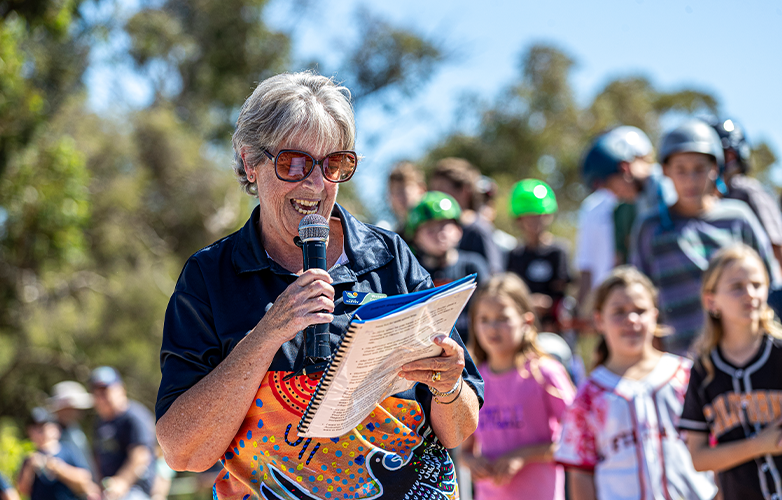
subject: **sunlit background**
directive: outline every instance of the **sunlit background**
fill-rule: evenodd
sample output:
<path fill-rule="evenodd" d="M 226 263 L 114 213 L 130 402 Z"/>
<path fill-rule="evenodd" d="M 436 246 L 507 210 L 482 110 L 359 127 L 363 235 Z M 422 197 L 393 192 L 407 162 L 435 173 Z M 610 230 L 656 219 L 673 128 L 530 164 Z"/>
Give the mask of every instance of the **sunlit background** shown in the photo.
<path fill-rule="evenodd" d="M 19 426 L 31 407 L 42 404 L 54 383 L 67 379 L 85 381 L 93 367 L 113 364 L 124 375 L 130 395 L 152 408 L 160 378 L 158 357 L 165 307 L 183 264 L 191 253 L 242 226 L 255 202 L 240 191 L 231 171 L 230 135 L 240 106 L 259 80 L 279 72 L 313 68 L 344 82 L 355 94 L 359 138 L 356 150 L 365 157 L 355 178 L 340 191 L 339 201 L 369 223 L 389 217 L 385 188 L 387 173 L 396 161 L 410 159 L 427 169 L 444 156 L 464 156 L 500 184 L 498 227 L 515 232 L 503 206 L 512 183 L 524 177 L 542 177 L 555 188 L 561 209 L 554 230 L 560 237 L 573 238 L 573 214 L 587 193 L 578 176 L 578 162 L 588 141 L 603 129 L 622 123 L 639 126 L 656 142 L 664 130 L 690 115 L 732 117 L 745 128 L 753 149 L 753 173 L 778 194 L 782 137 L 782 1 L 673 0 L 537 1 L 398 0 L 383 2 L 292 0 L 0 0 L 0 416 L 0 471 L 12 474 L 28 448 Z"/>

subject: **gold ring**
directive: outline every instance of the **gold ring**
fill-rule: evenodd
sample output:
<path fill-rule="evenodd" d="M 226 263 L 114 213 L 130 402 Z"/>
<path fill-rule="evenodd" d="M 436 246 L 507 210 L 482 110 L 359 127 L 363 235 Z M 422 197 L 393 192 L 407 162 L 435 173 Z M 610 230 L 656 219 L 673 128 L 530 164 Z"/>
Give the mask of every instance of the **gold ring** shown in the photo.
<path fill-rule="evenodd" d="M 438 382 L 441 378 L 441 372 L 439 371 L 433 371 L 432 376 L 432 382 Z"/>

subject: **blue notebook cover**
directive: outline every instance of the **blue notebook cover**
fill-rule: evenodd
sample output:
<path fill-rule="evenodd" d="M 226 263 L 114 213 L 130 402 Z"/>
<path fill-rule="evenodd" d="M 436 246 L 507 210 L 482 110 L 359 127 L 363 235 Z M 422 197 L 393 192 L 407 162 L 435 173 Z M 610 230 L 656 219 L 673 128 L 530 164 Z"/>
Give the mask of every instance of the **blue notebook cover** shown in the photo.
<path fill-rule="evenodd" d="M 397 295 L 373 301 L 359 307 L 354 313 L 352 322 L 362 323 L 368 320 L 377 319 L 391 314 L 399 310 L 413 306 L 414 304 L 428 300 L 430 297 L 444 293 L 465 283 L 473 282 L 477 277 L 477 274 L 472 274 L 450 283 L 437 287 L 412 293 Z"/>

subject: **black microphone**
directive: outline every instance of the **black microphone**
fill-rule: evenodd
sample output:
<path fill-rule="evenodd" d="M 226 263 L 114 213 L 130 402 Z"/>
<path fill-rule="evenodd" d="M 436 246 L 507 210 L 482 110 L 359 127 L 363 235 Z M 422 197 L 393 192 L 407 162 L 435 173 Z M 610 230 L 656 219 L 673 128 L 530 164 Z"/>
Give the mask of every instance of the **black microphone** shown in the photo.
<path fill-rule="evenodd" d="M 315 268 L 327 270 L 326 252 L 326 243 L 329 232 L 328 221 L 323 216 L 316 214 L 305 215 L 298 225 L 299 236 L 295 244 L 302 246 L 304 265 L 304 271 Z M 331 355 L 329 324 L 314 324 L 304 329 L 304 343 L 305 349 L 302 373 L 313 379 L 324 371 Z"/>

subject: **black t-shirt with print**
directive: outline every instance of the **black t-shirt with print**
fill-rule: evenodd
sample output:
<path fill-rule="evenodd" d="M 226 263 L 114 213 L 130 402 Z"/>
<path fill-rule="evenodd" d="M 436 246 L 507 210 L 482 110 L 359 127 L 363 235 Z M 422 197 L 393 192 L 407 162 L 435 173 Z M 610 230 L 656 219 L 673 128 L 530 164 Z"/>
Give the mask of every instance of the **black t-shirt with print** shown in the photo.
<path fill-rule="evenodd" d="M 719 444 L 741 440 L 754 435 L 767 425 L 782 416 L 782 341 L 766 336 L 755 356 L 742 367 L 737 367 L 726 360 L 718 347 L 711 352 L 710 358 L 714 368 L 714 378 L 704 385 L 707 373 L 702 363 L 697 360 L 692 370 L 679 427 L 684 430 L 707 432 L 713 435 Z M 782 495 L 782 455 L 773 456 L 765 455 L 719 473 L 722 490 L 726 499 L 770 499 L 774 495 Z"/>
<path fill-rule="evenodd" d="M 522 244 L 517 247 L 509 254 L 507 270 L 520 276 L 528 287 L 531 293 L 538 293 L 550 296 L 556 300 L 564 295 L 565 285 L 571 280 L 568 269 L 568 256 L 564 246 L 555 242 L 550 245 L 542 245 L 536 248 L 531 248 Z"/>

